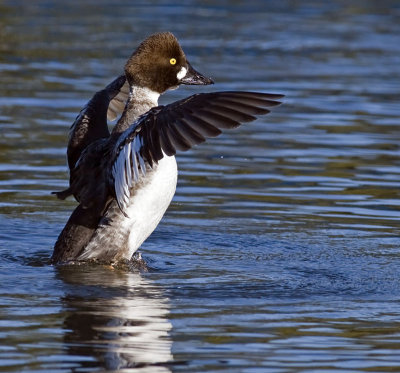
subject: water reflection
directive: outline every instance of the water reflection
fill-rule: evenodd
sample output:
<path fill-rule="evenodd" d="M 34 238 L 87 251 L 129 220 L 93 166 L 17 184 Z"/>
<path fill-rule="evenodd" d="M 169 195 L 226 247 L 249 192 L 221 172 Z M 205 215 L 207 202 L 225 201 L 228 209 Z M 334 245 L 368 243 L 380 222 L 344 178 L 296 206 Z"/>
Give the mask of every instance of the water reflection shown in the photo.
<path fill-rule="evenodd" d="M 171 325 L 167 317 L 169 313 L 169 305 L 168 300 L 161 291 L 139 273 L 127 272 L 114 269 L 110 267 L 86 266 L 64 266 L 56 269 L 56 276 L 65 283 L 65 296 L 61 299 L 66 316 L 63 325 L 65 331 L 64 340 L 68 355 L 75 357 L 79 356 L 81 367 L 90 368 L 101 367 L 108 370 L 135 368 L 135 372 L 140 371 L 146 371 L 151 367 L 151 372 L 170 372 L 169 368 L 162 364 L 172 361 L 171 347 L 172 343 L 169 337 Z"/>

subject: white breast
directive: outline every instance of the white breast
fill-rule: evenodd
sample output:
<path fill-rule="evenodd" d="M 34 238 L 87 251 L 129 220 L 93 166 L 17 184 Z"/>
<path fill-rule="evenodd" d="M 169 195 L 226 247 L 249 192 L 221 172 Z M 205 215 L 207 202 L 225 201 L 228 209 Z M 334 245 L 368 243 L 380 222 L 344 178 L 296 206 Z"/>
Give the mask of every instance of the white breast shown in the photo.
<path fill-rule="evenodd" d="M 112 202 L 87 246 L 77 260 L 99 259 L 97 260 L 117 261 L 123 259 L 130 260 L 134 253 L 154 230 L 157 226 L 168 207 L 175 193 L 177 180 L 177 164 L 174 156 L 169 157 L 165 155 L 154 168 L 148 171 L 146 174 L 131 192 L 129 203 L 125 211 L 128 217 L 124 216 L 115 201 Z"/>
<path fill-rule="evenodd" d="M 131 257 L 149 235 L 154 231 L 168 207 L 175 193 L 177 180 L 177 164 L 174 156 L 171 157 L 165 156 L 159 162 L 155 171 L 145 178 L 145 185 L 136 191 L 131 200 L 126 212 L 129 217 L 130 230 L 129 239 L 129 255 Z"/>

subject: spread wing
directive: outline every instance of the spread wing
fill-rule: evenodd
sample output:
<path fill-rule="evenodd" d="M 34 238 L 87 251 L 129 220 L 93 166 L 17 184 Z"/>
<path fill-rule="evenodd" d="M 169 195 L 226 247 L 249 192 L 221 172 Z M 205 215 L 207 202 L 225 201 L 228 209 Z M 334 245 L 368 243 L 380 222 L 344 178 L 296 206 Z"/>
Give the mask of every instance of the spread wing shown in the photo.
<path fill-rule="evenodd" d="M 107 123 L 107 118 L 114 119 L 123 111 L 129 92 L 129 88 L 124 75 L 121 75 L 102 90 L 96 93 L 90 101 L 85 106 L 81 111 L 75 120 L 70 129 L 67 153 L 68 165 L 71 171 L 74 168 L 77 161 L 80 157 L 84 149 L 90 144 L 101 138 L 106 138 L 110 136 Z"/>
<path fill-rule="evenodd" d="M 175 155 L 177 150 L 185 151 L 202 142 L 209 137 L 216 137 L 225 129 L 237 128 L 241 123 L 254 121 L 257 115 L 269 114 L 269 108 L 280 104 L 279 100 L 283 95 L 252 92 L 227 91 L 227 92 L 204 93 L 195 95 L 168 105 L 154 108 L 142 116 L 128 129 L 121 135 L 111 151 L 111 160 L 108 180 L 121 210 L 124 210 L 129 201 L 130 190 L 138 180 L 146 175 L 146 165 L 153 167 L 165 154 L 169 156 Z"/>
<path fill-rule="evenodd" d="M 101 150 L 97 153 L 93 150 L 99 147 L 98 140 L 103 146 L 103 140 L 110 137 L 110 133 L 108 129 L 107 120 L 114 120 L 123 112 L 129 93 L 129 86 L 127 81 L 125 75 L 121 75 L 102 90 L 96 93 L 80 112 L 72 125 L 70 130 L 67 151 L 67 159 L 70 172 L 70 186 L 65 190 L 57 192 L 51 192 L 60 199 L 64 199 L 73 194 L 78 201 L 82 198 L 85 200 L 88 199 L 80 196 L 86 196 L 90 194 L 88 190 L 89 186 L 82 179 L 82 171 L 87 175 L 91 170 L 91 166 L 88 160 L 97 154 L 101 154 Z M 84 163 L 85 167 L 79 167 L 79 171 L 75 170 L 78 160 L 84 158 L 88 158 Z M 94 144 L 90 152 L 84 151 L 89 148 Z M 83 190 L 78 189 L 84 184 Z"/>

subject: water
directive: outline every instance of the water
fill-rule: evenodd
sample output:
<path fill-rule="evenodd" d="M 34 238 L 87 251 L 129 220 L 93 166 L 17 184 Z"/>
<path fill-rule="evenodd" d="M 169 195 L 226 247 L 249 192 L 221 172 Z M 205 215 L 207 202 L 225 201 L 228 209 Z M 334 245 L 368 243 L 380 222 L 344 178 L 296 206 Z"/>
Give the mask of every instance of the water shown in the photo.
<path fill-rule="evenodd" d="M 397 1 L 291 1 L 269 2 L 254 1 L 188 2 L 184 5 L 164 1 L 132 2 L 102 0 L 58 2 L 16 0 L 0 3 L 0 294 L 0 371 L 71 372 L 107 371 L 144 372 L 365 372 L 400 371 L 400 152 L 399 102 L 400 82 L 400 8 Z M 212 87 L 184 87 L 163 96 L 163 104 L 200 91 L 238 89 L 285 93 L 285 103 L 268 116 L 215 139 L 177 157 L 180 171 L 177 193 L 160 226 L 140 249 L 150 268 L 149 272 L 126 272 L 105 267 L 54 267 L 47 264 L 54 242 L 75 205 L 73 201 L 58 202 L 49 192 L 66 186 L 65 146 L 68 129 L 78 112 L 93 93 L 118 76 L 128 55 L 145 36 L 159 30 L 171 30 L 178 36 L 192 65 L 218 83 Z"/>

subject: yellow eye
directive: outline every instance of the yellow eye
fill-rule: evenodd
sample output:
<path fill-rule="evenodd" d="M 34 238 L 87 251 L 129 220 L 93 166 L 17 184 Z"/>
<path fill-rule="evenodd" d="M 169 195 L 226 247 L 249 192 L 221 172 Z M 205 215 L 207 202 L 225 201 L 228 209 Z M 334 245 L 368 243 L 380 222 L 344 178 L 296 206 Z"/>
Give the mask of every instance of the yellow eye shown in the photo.
<path fill-rule="evenodd" d="M 171 58 L 170 60 L 170 64 L 173 65 L 177 64 L 176 63 L 176 59 L 175 58 Z"/>

